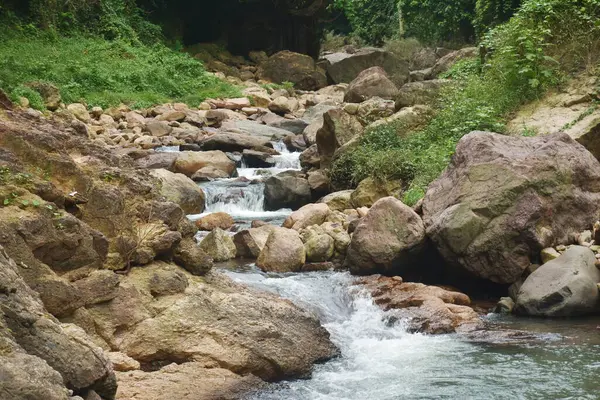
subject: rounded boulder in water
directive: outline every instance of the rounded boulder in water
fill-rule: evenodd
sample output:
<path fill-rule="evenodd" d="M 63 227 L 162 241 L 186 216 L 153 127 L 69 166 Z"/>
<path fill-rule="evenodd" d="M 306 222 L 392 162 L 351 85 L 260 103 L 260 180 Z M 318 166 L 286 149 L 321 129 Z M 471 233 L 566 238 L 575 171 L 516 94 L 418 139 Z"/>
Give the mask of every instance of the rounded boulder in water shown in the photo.
<path fill-rule="evenodd" d="M 597 284 L 600 280 L 600 271 L 595 267 L 595 255 L 589 248 L 581 246 L 572 246 L 561 256 L 543 265 L 533 272 L 524 282 L 517 294 L 516 313 L 535 316 L 557 317 L 576 316 L 590 314 L 600 310 L 600 296 Z"/>

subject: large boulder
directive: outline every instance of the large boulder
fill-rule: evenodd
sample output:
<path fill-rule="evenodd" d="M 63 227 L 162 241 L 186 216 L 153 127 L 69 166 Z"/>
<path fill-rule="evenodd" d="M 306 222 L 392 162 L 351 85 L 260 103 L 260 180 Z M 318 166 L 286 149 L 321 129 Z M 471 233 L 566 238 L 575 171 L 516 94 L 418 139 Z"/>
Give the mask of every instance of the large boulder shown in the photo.
<path fill-rule="evenodd" d="M 600 163 L 579 144 L 565 134 L 556 134 L 530 138 L 506 136 L 488 132 L 472 132 L 461 139 L 449 166 L 439 179 L 430 185 L 423 204 L 423 212 L 427 233 L 447 262 L 477 277 L 504 284 L 516 282 L 531 262 L 536 263 L 542 249 L 555 245 L 571 243 L 576 234 L 586 229 L 597 217 L 600 210 Z"/>
<path fill-rule="evenodd" d="M 371 67 L 361 72 L 349 85 L 346 93 L 344 99 L 345 102 L 354 103 L 360 103 L 373 97 L 377 97 L 388 100 L 394 99 L 398 93 L 398 89 L 394 84 L 387 76 L 386 72 L 380 67 Z"/>
<path fill-rule="evenodd" d="M 211 231 L 217 228 L 225 230 L 229 230 L 233 226 L 235 222 L 233 218 L 228 214 L 224 212 L 214 212 L 202 217 L 195 221 L 196 226 L 199 230 L 204 231 Z"/>
<path fill-rule="evenodd" d="M 235 170 L 235 162 L 229 159 L 226 154 L 221 151 L 205 151 L 201 152 L 187 151 L 180 152 L 173 166 L 174 171 L 191 177 L 197 171 L 205 167 L 213 167 L 218 169 L 231 176 Z"/>
<path fill-rule="evenodd" d="M 395 111 L 395 103 L 391 100 L 385 100 L 378 97 L 374 97 L 361 103 L 358 108 L 356 115 L 360 122 L 364 125 L 368 125 L 376 121 L 391 117 Z"/>
<path fill-rule="evenodd" d="M 303 90 L 316 90 L 327 85 L 327 79 L 323 71 L 316 67 L 314 60 L 309 56 L 285 50 L 278 52 L 270 57 L 260 65 L 258 72 L 259 78 L 277 83 L 289 82 L 293 83 L 296 88 Z"/>
<path fill-rule="evenodd" d="M 221 130 L 227 133 L 234 133 L 248 135 L 262 138 L 270 141 L 273 140 L 280 140 L 290 135 L 290 131 L 283 129 L 258 123 L 254 121 L 240 120 L 226 120 L 221 125 Z"/>
<path fill-rule="evenodd" d="M 351 196 L 354 190 L 345 190 L 331 193 L 325 196 L 319 200 L 319 203 L 324 203 L 328 205 L 331 210 L 344 211 L 344 210 L 353 208 L 351 200 Z"/>
<path fill-rule="evenodd" d="M 205 252 L 201 249 L 194 239 L 190 238 L 185 238 L 177 244 L 173 250 L 173 260 L 180 266 L 187 270 L 190 274 L 200 276 L 207 274 L 213 268 L 213 259 Z"/>
<path fill-rule="evenodd" d="M 449 84 L 450 80 L 441 79 L 427 80 L 429 81 L 407 83 L 399 89 L 395 99 L 395 105 L 398 110 L 406 107 L 410 107 L 416 105 L 430 105 L 436 100 L 441 90 Z"/>
<path fill-rule="evenodd" d="M 544 264 L 527 277 L 517 294 L 516 312 L 527 315 L 553 317 L 569 317 L 594 313 L 600 310 L 600 296 L 598 284 L 600 280 L 600 272 L 595 265 L 596 258 L 589 248 L 581 246 L 572 246 L 561 256 Z"/>
<path fill-rule="evenodd" d="M 181 207 L 186 214 L 198 214 L 204 211 L 205 205 L 205 196 L 202 190 L 195 182 L 185 175 L 171 172 L 165 169 L 154 169 L 149 173 L 160 181 L 160 192 L 167 200 L 175 203 Z"/>
<path fill-rule="evenodd" d="M 400 274 L 417 263 L 417 258 L 425 243 L 425 229 L 421 218 L 410 208 L 397 199 L 390 196 L 377 201 L 358 225 L 353 235 L 347 252 L 346 263 L 352 274 L 366 275 L 376 273 L 382 273 L 392 275 Z"/>
<path fill-rule="evenodd" d="M 301 153 L 299 159 L 301 166 L 304 170 L 315 168 L 320 168 L 320 157 L 317 144 L 313 144 L 308 148 Z"/>
<path fill-rule="evenodd" d="M 84 394 L 93 389 L 105 399 L 114 400 L 116 389 L 116 381 L 112 366 L 101 350 L 91 342 L 89 337 L 79 328 L 70 324 L 62 324 L 46 311 L 38 295 L 24 281 L 19 274 L 20 268 L 0 247 L 0 310 L 0 343 L 2 347 L 0 354 L 0 373 L 1 378 L 0 393 L 7 399 L 24 400 L 41 398 L 48 399 L 65 400 L 69 398 L 67 388 L 78 394 Z"/>
<path fill-rule="evenodd" d="M 351 115 L 340 109 L 332 109 L 323 114 L 324 122 L 323 127 L 317 131 L 316 142 L 319 151 L 321 168 L 328 167 L 332 160 L 336 150 L 345 144 L 358 137 L 364 132 L 364 128 L 355 116 Z"/>
<path fill-rule="evenodd" d="M 271 232 L 257 260 L 256 265 L 264 271 L 269 272 L 299 272 L 306 260 L 306 257 L 304 245 L 300 238 L 299 233 L 295 230 L 283 228 L 274 228 Z"/>
<path fill-rule="evenodd" d="M 264 190 L 265 200 L 265 210 L 277 210 L 285 208 L 297 209 L 311 201 L 311 190 L 305 175 L 297 171 L 285 171 L 265 180 L 265 186 Z"/>
<path fill-rule="evenodd" d="M 327 63 L 327 72 L 330 78 L 336 83 L 350 83 L 363 71 L 369 68 L 376 66 L 382 67 L 388 75 L 390 79 L 398 88 L 408 81 L 409 75 L 409 69 L 408 62 L 400 59 L 388 51 L 374 48 L 366 48 L 359 50 L 352 54 L 346 53 L 335 53 L 323 56 Z"/>

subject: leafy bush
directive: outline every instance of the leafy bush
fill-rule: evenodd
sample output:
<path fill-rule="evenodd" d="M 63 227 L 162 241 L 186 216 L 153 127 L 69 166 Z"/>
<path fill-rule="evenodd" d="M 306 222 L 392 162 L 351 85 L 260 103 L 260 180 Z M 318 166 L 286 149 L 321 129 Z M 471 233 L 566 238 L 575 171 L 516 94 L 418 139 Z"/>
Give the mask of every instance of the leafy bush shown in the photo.
<path fill-rule="evenodd" d="M 400 0 L 399 4 L 402 14 L 404 32 L 406 36 L 415 37 L 423 43 L 434 44 L 446 42 L 461 43 L 473 42 L 474 31 L 472 23 L 475 11 L 475 0 Z"/>
<path fill-rule="evenodd" d="M 227 97 L 240 95 L 238 89 L 206 73 L 201 63 L 185 54 L 173 51 L 160 44 L 149 46 L 132 44 L 121 40 L 109 41 L 78 36 L 56 38 L 39 32 L 37 36 L 23 35 L 5 35 L 5 39 L 0 44 L 0 87 L 13 96 L 23 95 L 23 85 L 32 81 L 44 81 L 56 85 L 60 90 L 63 99 L 66 103 L 83 101 L 92 106 L 108 106 L 127 103 L 140 107 L 170 101 L 182 101 L 194 106 L 207 97 Z"/>
<path fill-rule="evenodd" d="M 473 21 L 477 35 L 481 37 L 490 29 L 510 19 L 510 18 L 519 7 L 521 3 L 521 0 L 477 0 L 475 8 L 475 16 Z"/>
<path fill-rule="evenodd" d="M 335 8 L 343 11 L 351 26 L 353 34 L 370 44 L 381 45 L 385 39 L 395 36 L 399 33 L 400 26 L 397 0 L 333 0 L 334 9 Z"/>
<path fill-rule="evenodd" d="M 28 99 L 30 103 L 30 107 L 39 110 L 45 110 L 45 105 L 43 100 L 40 94 L 36 91 L 28 87 L 22 86 L 18 86 L 10 93 L 12 102 L 19 103 L 20 96 Z"/>

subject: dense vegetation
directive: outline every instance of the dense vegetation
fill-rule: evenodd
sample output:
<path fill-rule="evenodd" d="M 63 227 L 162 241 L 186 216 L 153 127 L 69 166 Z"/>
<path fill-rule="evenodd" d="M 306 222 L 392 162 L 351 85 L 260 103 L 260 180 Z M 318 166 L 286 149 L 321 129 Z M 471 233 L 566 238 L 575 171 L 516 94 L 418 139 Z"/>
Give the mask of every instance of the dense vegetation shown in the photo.
<path fill-rule="evenodd" d="M 67 1 L 32 0 L 10 7 L 2 5 L 3 17 L 0 28 L 4 39 L 0 43 L 0 87 L 16 100 L 21 96 L 28 98 L 34 107 L 41 109 L 43 105 L 39 95 L 26 84 L 37 80 L 58 86 L 65 103 L 83 101 L 90 106 L 108 106 L 126 103 L 138 107 L 169 101 L 182 101 L 194 106 L 207 97 L 234 96 L 239 95 L 238 89 L 206 73 L 201 63 L 184 53 L 168 48 L 164 43 L 160 27 L 147 21 L 141 9 L 131 0 L 111 0 L 71 2 Z"/>
<path fill-rule="evenodd" d="M 454 86 L 442 94 L 436 107 L 435 114 L 425 128 L 415 132 L 407 132 L 401 126 L 389 125 L 376 128 L 366 133 L 356 150 L 343 154 L 333 165 L 332 178 L 337 187 L 352 187 L 368 176 L 384 179 L 402 179 L 407 189 L 404 200 L 409 204 L 413 204 L 424 195 L 426 187 L 446 167 L 458 141 L 462 136 L 474 130 L 488 130 L 502 132 L 509 113 L 522 103 L 536 97 L 549 87 L 558 84 L 566 72 L 595 64 L 600 44 L 600 0 L 527 0 L 511 20 L 487 33 L 481 45 L 489 51 L 483 66 L 479 60 L 466 60 L 456 65 L 447 75 L 454 78 Z"/>

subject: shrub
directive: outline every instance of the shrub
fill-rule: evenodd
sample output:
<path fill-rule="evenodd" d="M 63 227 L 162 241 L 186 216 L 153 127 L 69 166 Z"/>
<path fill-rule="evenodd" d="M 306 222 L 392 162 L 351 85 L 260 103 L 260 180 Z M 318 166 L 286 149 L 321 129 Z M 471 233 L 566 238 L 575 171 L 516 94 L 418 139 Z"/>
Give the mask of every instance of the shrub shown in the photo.
<path fill-rule="evenodd" d="M 354 35 L 358 36 L 367 43 L 375 45 L 381 45 L 385 39 L 398 35 L 400 26 L 397 0 L 333 0 L 334 7 L 343 11 L 350 24 Z"/>
<path fill-rule="evenodd" d="M 65 102 L 85 102 L 91 106 L 108 106 L 127 103 L 140 107 L 170 101 L 182 101 L 194 106 L 208 97 L 231 97 L 240 95 L 238 89 L 206 73 L 201 63 L 186 54 L 173 51 L 160 44 L 150 46 L 133 44 L 120 40 L 110 41 L 88 38 L 82 36 L 54 38 L 39 32 L 37 36 L 25 35 L 10 35 L 0 43 L 0 87 L 13 96 L 23 95 L 23 85 L 32 81 L 44 81 L 58 86 Z"/>

